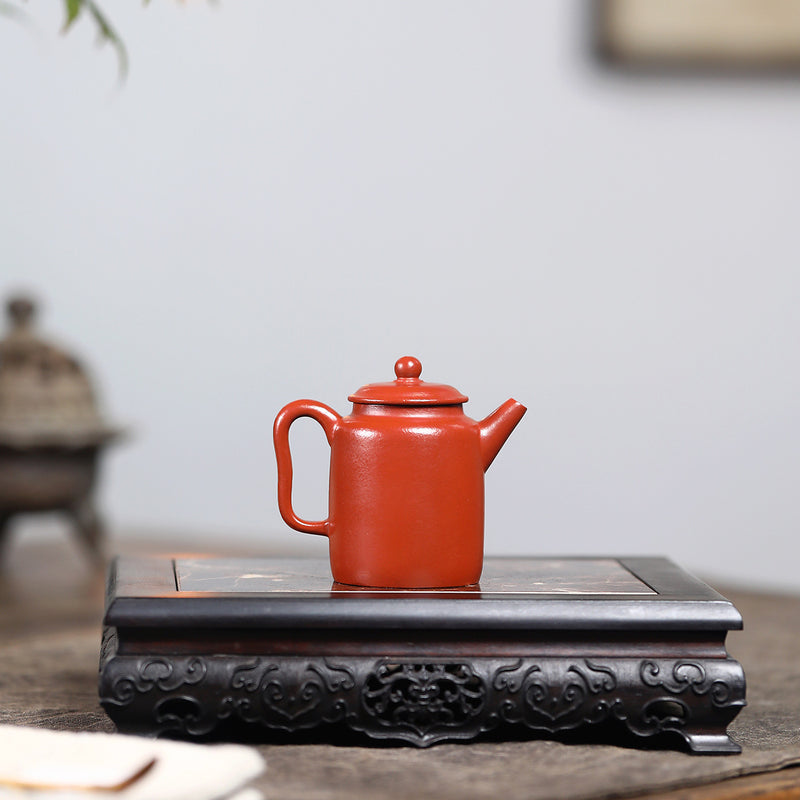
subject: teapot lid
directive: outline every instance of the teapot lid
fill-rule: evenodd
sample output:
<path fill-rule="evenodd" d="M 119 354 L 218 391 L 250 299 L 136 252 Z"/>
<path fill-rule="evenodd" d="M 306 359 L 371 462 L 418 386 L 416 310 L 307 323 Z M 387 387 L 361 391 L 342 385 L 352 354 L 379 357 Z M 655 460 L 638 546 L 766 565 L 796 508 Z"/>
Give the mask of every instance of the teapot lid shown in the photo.
<path fill-rule="evenodd" d="M 367 384 L 348 397 L 350 402 L 369 404 L 433 406 L 462 404 L 469 398 L 450 385 L 429 383 L 420 379 L 422 368 L 421 362 L 415 357 L 407 356 L 399 359 L 395 365 L 396 380 L 389 382 Z"/>

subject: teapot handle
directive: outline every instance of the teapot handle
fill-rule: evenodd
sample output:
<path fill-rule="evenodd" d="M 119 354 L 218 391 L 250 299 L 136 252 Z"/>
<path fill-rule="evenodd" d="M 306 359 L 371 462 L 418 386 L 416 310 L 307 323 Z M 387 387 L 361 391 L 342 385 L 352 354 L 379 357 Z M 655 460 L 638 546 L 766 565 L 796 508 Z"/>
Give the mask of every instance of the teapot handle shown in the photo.
<path fill-rule="evenodd" d="M 335 425 L 341 417 L 336 411 L 324 404 L 311 400 L 301 399 L 288 404 L 278 414 L 274 422 L 273 436 L 277 462 L 278 480 L 278 503 L 281 516 L 290 527 L 298 531 L 322 535 L 327 535 L 329 520 L 315 521 L 306 521 L 296 515 L 291 503 L 293 469 L 289 441 L 289 428 L 298 417 L 310 417 L 318 422 L 322 427 L 330 446 Z"/>

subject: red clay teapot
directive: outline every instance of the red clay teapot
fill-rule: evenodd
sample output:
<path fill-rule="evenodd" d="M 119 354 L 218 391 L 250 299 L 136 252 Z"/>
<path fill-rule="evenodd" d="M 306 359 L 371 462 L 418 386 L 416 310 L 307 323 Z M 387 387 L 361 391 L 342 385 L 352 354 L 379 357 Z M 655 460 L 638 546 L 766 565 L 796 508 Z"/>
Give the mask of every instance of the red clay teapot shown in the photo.
<path fill-rule="evenodd" d="M 477 584 L 483 566 L 484 485 L 483 474 L 527 409 L 512 398 L 479 423 L 464 415 L 462 405 L 468 398 L 451 386 L 429 383 L 420 379 L 422 367 L 418 359 L 406 356 L 395 363 L 396 381 L 365 385 L 347 398 L 354 404 L 351 416 L 343 417 L 323 403 L 302 399 L 288 404 L 276 416 L 273 433 L 277 460 L 279 510 L 285 522 L 298 531 L 328 536 L 333 579 L 338 583 L 361 586 L 401 588 L 440 588 Z M 295 419 L 308 416 L 321 424 L 331 448 L 328 519 L 309 522 L 298 517 L 292 507 L 292 465 L 288 430 Z"/>

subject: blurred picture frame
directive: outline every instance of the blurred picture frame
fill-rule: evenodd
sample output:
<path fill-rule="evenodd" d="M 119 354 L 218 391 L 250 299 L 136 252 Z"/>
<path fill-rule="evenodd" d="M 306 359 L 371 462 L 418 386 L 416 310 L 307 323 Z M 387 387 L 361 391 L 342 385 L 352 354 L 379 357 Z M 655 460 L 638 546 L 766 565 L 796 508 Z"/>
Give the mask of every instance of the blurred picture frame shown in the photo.
<path fill-rule="evenodd" d="M 723 72 L 794 70 L 800 69 L 800 0 L 591 0 L 595 3 L 596 41 L 600 58 L 615 65 L 644 68 L 707 69 Z"/>

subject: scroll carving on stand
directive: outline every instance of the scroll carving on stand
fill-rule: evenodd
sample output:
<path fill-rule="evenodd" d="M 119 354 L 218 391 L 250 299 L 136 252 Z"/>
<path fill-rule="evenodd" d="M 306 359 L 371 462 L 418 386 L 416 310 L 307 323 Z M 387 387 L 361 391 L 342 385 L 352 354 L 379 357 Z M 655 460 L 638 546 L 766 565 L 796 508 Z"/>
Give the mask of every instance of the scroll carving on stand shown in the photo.
<path fill-rule="evenodd" d="M 169 656 L 147 657 L 116 655 L 112 634 L 107 635 L 101 666 L 101 703 L 120 728 L 196 736 L 208 734 L 225 721 L 289 732 L 317 729 L 337 722 L 371 738 L 402 741 L 423 747 L 444 741 L 467 740 L 502 726 L 554 734 L 615 720 L 640 738 L 666 733 L 680 734 L 695 752 L 737 752 L 739 747 L 726 735 L 726 727 L 744 705 L 745 683 L 741 665 L 729 658 L 679 660 L 665 659 L 551 657 L 506 659 L 488 658 L 418 660 L 365 657 L 342 659 L 318 657 Z"/>

